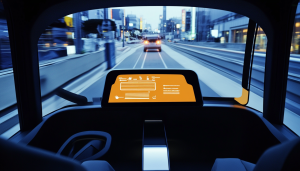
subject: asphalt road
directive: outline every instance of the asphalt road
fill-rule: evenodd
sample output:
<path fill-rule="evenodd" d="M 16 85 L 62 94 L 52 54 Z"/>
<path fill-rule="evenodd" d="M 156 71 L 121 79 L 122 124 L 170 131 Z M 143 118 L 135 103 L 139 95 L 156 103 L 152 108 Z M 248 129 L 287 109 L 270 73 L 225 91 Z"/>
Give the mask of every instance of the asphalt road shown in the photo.
<path fill-rule="evenodd" d="M 180 49 L 173 44 L 162 44 L 162 53 L 157 50 L 149 50 L 146 52 L 143 51 L 143 44 L 129 44 L 130 49 L 125 52 L 117 52 L 116 65 L 113 69 L 168 69 L 183 68 L 192 70 L 196 72 L 198 76 L 202 95 L 208 97 L 240 97 L 242 91 L 241 82 L 242 76 L 243 54 L 240 53 L 193 47 L 183 46 L 186 49 Z M 94 98 L 102 97 L 106 76 L 109 70 L 106 70 L 106 63 L 103 64 L 78 78 L 64 87 L 63 88 L 74 93 L 82 95 L 87 97 L 89 102 L 92 102 Z M 262 54 L 255 56 L 253 69 L 255 69 L 252 75 L 253 76 L 248 106 L 256 109 L 262 112 L 263 106 L 263 87 L 264 57 Z M 10 128 L 8 131 L 0 133 L 2 137 L 7 138 L 19 130 L 19 126 L 17 120 L 17 110 L 10 112 L 6 117 L 6 121 L 2 116 L 0 119 L 0 127 Z M 54 95 L 45 99 L 42 103 L 43 116 L 44 116 L 64 106 L 72 104 L 72 103 Z M 298 122 L 300 118 L 298 114 L 300 107 L 292 101 L 287 106 L 285 113 L 285 123 L 289 125 L 293 129 L 299 129 Z M 298 67 L 293 62 L 293 68 Z M 287 101 L 291 101 L 288 96 Z"/>
<path fill-rule="evenodd" d="M 143 46 L 142 46 L 138 48 L 137 48 L 134 53 L 129 56 L 125 59 L 116 67 L 113 69 L 155 69 L 153 68 L 158 69 L 158 68 L 165 69 L 184 68 L 181 64 L 176 61 L 171 57 L 170 57 L 163 49 L 161 53 L 156 50 L 148 50 L 147 52 L 143 52 Z M 104 76 L 86 89 L 81 93 L 80 94 L 87 97 L 90 102 L 95 97 L 102 97 L 106 75 L 104 75 Z M 204 96 L 214 97 L 218 97 L 220 96 L 216 93 L 203 82 L 200 80 L 199 82 Z"/>

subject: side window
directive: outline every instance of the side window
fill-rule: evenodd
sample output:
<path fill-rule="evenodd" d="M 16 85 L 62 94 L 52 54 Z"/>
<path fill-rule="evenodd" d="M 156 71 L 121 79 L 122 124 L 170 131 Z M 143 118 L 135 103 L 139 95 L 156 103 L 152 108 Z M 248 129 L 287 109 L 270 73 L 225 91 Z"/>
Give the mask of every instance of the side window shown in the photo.
<path fill-rule="evenodd" d="M 290 53 L 290 57 L 288 75 L 287 85 L 286 96 L 285 104 L 284 119 L 283 123 L 298 135 L 300 136 L 300 82 L 300 60 L 299 62 L 300 54 L 300 46 L 299 48 L 300 42 L 300 3 L 298 3 L 295 20 L 294 25 L 293 34 L 291 44 Z"/>
<path fill-rule="evenodd" d="M 7 139 L 13 135 L 20 130 L 19 123 L 15 90 L 14 81 L 14 75 L 12 67 L 12 61 L 10 47 L 9 36 L 6 18 L 5 17 L 3 5 L 0 0 L 0 137 Z"/>
<path fill-rule="evenodd" d="M 267 39 L 266 35 L 261 27 L 258 27 L 257 31 L 254 54 L 252 70 L 250 87 L 249 100 L 247 106 L 251 107 L 259 111 L 263 112 L 263 102 L 264 82 L 265 65 L 266 53 L 267 43 Z"/>
<path fill-rule="evenodd" d="M 48 26 L 40 36 L 38 43 L 38 50 L 40 70 L 40 83 L 42 100 L 42 112 L 44 116 L 56 110 L 69 105 L 73 105 L 75 104 L 64 99 L 57 95 L 60 90 L 63 89 L 76 94 L 87 96 L 85 91 L 98 77 L 106 68 L 102 65 L 105 61 L 105 50 L 104 46 L 103 35 L 98 33 L 97 26 L 102 23 L 104 16 L 104 9 L 95 9 L 71 14 L 58 19 Z M 95 93 L 89 93 L 97 97 L 102 93 L 100 90 Z M 92 97 L 87 100 L 92 102 Z"/>

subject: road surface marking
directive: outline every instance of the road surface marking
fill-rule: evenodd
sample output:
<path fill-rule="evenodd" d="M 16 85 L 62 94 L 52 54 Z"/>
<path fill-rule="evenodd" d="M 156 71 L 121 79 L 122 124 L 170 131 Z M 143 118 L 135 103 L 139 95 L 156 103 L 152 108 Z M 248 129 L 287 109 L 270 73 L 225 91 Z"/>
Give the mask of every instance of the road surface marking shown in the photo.
<path fill-rule="evenodd" d="M 143 53 L 144 52 L 142 52 L 139 57 L 134 66 L 133 69 L 135 68 L 139 60 Z"/>
<path fill-rule="evenodd" d="M 159 55 L 166 69 L 167 68 L 168 68 L 165 63 L 160 53 L 158 52 Z"/>
<path fill-rule="evenodd" d="M 145 60 L 147 55 L 147 51 L 146 53 L 141 67 L 142 69 L 144 66 Z"/>

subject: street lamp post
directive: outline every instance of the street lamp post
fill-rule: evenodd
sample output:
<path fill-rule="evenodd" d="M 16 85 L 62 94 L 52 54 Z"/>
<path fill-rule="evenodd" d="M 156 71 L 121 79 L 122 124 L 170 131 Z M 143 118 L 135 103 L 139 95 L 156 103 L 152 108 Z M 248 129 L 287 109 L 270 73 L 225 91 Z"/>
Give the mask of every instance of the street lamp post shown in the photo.
<path fill-rule="evenodd" d="M 75 17 L 73 18 L 75 29 L 75 38 L 76 38 L 75 42 L 76 54 L 81 54 L 82 52 L 83 44 L 82 46 L 81 33 L 81 15 L 79 11 L 77 14 L 76 12 L 73 16 Z"/>
<path fill-rule="evenodd" d="M 124 29 L 125 31 L 124 20 L 124 12 L 123 10 L 123 14 L 122 17 L 123 15 L 122 19 L 122 23 L 123 35 L 123 48 L 125 43 L 125 42 Z"/>
<path fill-rule="evenodd" d="M 175 36 L 174 29 L 175 29 L 174 26 L 174 21 L 172 21 L 172 28 L 173 38 L 173 40 Z"/>

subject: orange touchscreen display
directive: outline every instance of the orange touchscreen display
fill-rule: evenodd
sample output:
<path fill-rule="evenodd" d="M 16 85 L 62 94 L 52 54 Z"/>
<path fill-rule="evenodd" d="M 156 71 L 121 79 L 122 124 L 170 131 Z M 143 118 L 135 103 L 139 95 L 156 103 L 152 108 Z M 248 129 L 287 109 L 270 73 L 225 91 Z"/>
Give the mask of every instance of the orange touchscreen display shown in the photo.
<path fill-rule="evenodd" d="M 138 102 L 196 102 L 194 91 L 192 85 L 188 84 L 184 76 L 180 74 L 133 74 L 131 75 L 119 75 L 116 80 L 114 84 L 112 85 L 110 94 L 108 103 Z"/>

